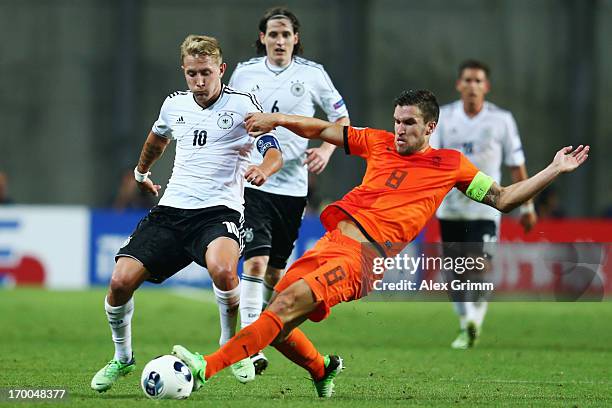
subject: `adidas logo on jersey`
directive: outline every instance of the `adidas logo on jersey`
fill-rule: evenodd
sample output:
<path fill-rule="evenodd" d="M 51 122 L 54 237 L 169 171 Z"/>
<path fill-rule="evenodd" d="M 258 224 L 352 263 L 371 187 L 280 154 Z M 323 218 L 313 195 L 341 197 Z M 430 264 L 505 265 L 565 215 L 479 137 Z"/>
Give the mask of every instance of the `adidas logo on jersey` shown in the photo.
<path fill-rule="evenodd" d="M 183 124 L 185 123 L 183 117 L 184 116 L 180 116 L 177 120 L 176 123 L 179 124 Z"/>

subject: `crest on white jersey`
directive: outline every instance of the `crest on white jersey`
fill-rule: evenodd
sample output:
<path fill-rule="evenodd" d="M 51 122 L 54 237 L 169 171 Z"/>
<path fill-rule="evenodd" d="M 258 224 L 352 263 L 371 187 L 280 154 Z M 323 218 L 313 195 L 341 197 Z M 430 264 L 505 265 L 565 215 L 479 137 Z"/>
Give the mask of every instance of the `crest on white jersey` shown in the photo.
<path fill-rule="evenodd" d="M 232 128 L 234 121 L 231 113 L 224 112 L 219 114 L 219 117 L 217 121 L 217 125 L 222 129 L 228 129 Z"/>
<path fill-rule="evenodd" d="M 294 81 L 292 81 L 291 87 L 290 89 L 292 94 L 297 97 L 300 97 L 304 95 L 305 91 L 304 83 L 298 80 Z"/>

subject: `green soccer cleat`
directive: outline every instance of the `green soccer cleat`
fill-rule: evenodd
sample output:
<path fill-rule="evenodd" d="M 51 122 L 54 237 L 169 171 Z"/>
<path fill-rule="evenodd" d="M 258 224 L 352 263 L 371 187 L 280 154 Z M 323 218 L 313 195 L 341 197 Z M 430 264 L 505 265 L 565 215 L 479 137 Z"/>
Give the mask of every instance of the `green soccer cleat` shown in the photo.
<path fill-rule="evenodd" d="M 313 381 L 318 396 L 322 398 L 327 398 L 331 397 L 334 391 L 334 380 L 337 375 L 344 369 L 343 362 L 342 358 L 338 356 L 333 355 L 329 356 L 324 356 L 325 369 L 325 373 L 322 379 L 318 381 Z"/>
<path fill-rule="evenodd" d="M 193 391 L 196 391 L 203 386 L 206 381 L 205 377 L 206 365 L 206 360 L 198 353 L 192 353 L 184 347 L 180 345 L 174 345 L 171 353 L 184 362 L 188 367 L 194 377 Z"/>
<path fill-rule="evenodd" d="M 457 337 L 451 344 L 451 348 L 455 349 L 459 349 L 463 350 L 469 348 L 469 337 L 466 329 L 462 329 Z"/>
<path fill-rule="evenodd" d="M 477 343 L 480 331 L 474 322 L 468 322 L 466 329 L 462 329 L 460 333 L 456 339 L 452 342 L 451 347 L 454 349 L 459 349 L 463 350 L 474 347 Z"/>
<path fill-rule="evenodd" d="M 241 383 L 245 384 L 254 380 L 255 378 L 255 368 L 253 363 L 250 356 L 231 365 L 231 370 L 235 378 Z"/>
<path fill-rule="evenodd" d="M 110 389 L 119 378 L 125 376 L 133 371 L 136 367 L 133 355 L 132 358 L 129 362 L 123 363 L 114 359 L 96 373 L 91 382 L 91 388 L 96 391 L 100 392 L 104 392 Z"/>

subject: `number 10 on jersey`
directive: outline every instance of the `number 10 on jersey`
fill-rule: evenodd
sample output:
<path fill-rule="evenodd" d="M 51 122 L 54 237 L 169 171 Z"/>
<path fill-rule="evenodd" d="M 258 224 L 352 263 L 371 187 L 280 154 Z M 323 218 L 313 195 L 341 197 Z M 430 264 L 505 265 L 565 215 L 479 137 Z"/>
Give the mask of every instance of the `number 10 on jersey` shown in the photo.
<path fill-rule="evenodd" d="M 194 130 L 193 141 L 193 146 L 200 145 L 198 146 L 203 146 L 206 144 L 207 134 L 206 130 Z"/>

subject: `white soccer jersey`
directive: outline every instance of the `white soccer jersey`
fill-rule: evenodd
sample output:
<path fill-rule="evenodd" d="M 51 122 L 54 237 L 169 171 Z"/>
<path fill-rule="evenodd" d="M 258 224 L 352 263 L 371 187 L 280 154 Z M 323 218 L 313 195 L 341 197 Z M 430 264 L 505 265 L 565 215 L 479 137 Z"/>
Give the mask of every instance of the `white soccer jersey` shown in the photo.
<path fill-rule="evenodd" d="M 252 94 L 237 91 L 224 85 L 217 101 L 207 108 L 199 106 L 190 91 L 178 91 L 168 96 L 162 105 L 159 117 L 152 127 L 154 134 L 177 141 L 176 154 L 171 177 L 159 204 L 182 209 L 196 209 L 222 205 L 243 213 L 244 174 L 251 160 L 251 155 L 256 139 L 248 135 L 244 123 L 244 118 L 248 113 L 263 110 Z"/>
<path fill-rule="evenodd" d="M 294 57 L 291 63 L 283 70 L 271 69 L 266 57 L 258 57 L 242 63 L 238 64 L 230 80 L 230 87 L 255 94 L 266 112 L 278 112 L 313 117 L 316 105 L 320 106 L 327 115 L 329 121 L 334 122 L 342 117 L 348 117 L 348 112 L 343 100 L 322 65 L 299 57 Z M 260 187 L 247 185 L 270 193 L 301 197 L 307 196 L 308 176 L 307 168 L 303 163 L 306 157 L 305 151 L 308 146 L 308 140 L 298 136 L 284 128 L 278 127 L 275 133 L 280 143 L 283 155 L 284 165 L 282 169 L 271 177 Z M 253 163 L 260 163 L 263 159 L 257 150 L 253 155 Z"/>
<path fill-rule="evenodd" d="M 441 107 L 438 126 L 431 138 L 430 143 L 433 147 L 455 149 L 461 151 L 476 167 L 499 183 L 501 179 L 501 165 L 516 166 L 524 164 L 525 159 L 516 123 L 511 113 L 498 107 L 491 103 L 485 102 L 483 109 L 479 114 L 471 119 L 464 111 L 463 102 L 459 101 Z M 437 212 L 438 218 L 449 220 L 491 220 L 499 222 L 501 215 L 496 209 L 469 199 L 457 189 L 452 189 L 443 201 Z"/>

